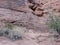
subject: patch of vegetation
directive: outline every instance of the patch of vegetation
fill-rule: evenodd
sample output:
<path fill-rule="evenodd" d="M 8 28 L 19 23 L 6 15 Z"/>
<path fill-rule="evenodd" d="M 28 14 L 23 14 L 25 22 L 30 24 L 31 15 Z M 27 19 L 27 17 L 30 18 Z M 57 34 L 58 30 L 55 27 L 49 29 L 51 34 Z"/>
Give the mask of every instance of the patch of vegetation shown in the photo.
<path fill-rule="evenodd" d="M 60 18 L 58 16 L 54 15 L 49 15 L 49 19 L 50 19 L 48 22 L 49 27 L 55 31 L 57 31 L 57 32 L 60 36 Z"/>
<path fill-rule="evenodd" d="M 7 23 L 6 26 L 8 29 L 13 29 L 14 25 L 11 23 Z"/>
<path fill-rule="evenodd" d="M 10 23 L 8 23 L 6 27 L 8 28 L 1 29 L 0 32 L 0 36 L 4 36 L 14 41 L 15 40 L 17 40 L 22 39 L 23 35 L 23 29 L 20 27 L 14 25 Z"/>

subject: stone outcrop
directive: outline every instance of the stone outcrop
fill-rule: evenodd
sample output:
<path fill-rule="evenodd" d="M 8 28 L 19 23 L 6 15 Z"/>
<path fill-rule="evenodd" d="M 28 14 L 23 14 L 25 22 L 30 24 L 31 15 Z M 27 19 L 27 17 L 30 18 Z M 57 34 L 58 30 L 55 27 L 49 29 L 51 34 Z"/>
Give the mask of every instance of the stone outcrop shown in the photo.
<path fill-rule="evenodd" d="M 40 0 L 35 1 L 37 0 L 0 0 L 0 8 L 4 8 L 13 10 L 23 12 L 33 13 L 35 15 L 39 17 L 43 16 L 46 12 L 49 12 L 45 10 L 47 10 L 51 8 L 53 10 L 57 12 L 60 12 L 60 8 L 59 7 L 60 1 L 58 0 L 52 1 L 54 0 L 42 0 L 44 1 Z"/>
<path fill-rule="evenodd" d="M 34 37 L 34 38 L 32 38 L 32 40 L 35 38 L 36 39 L 35 36 L 37 36 L 41 31 L 45 33 L 45 32 L 48 32 L 50 30 L 47 25 L 45 25 L 46 23 L 45 22 L 47 21 L 48 15 L 47 14 L 48 13 L 49 9 L 52 9 L 55 12 L 55 14 L 59 14 L 60 15 L 60 0 L 0 0 L 0 28 L 3 28 L 5 26 L 6 23 L 11 23 L 15 25 L 20 26 L 24 28 L 25 27 L 29 32 L 31 28 L 33 30 L 35 31 L 36 29 L 37 35 L 36 34 L 35 32 L 33 33 L 33 31 L 31 31 L 31 33 L 28 32 L 28 33 L 26 32 L 26 35 L 28 35 L 28 36 L 26 36 L 30 40 L 30 42 L 28 40 L 25 39 L 23 40 L 24 41 L 24 44 L 23 44 L 23 41 L 21 45 L 24 45 L 25 44 L 26 45 L 26 44 L 30 44 L 30 45 L 37 45 L 37 44 L 35 44 L 35 42 L 34 41 L 31 41 L 30 39 L 31 39 L 31 37 Z M 53 45 L 55 45 L 54 41 L 50 38 L 47 39 L 46 37 L 40 37 L 37 40 L 40 40 L 38 41 L 39 45 L 42 44 L 42 45 L 49 45 L 49 44 L 52 45 L 51 39 L 53 41 L 54 44 Z M 46 38 L 47 40 L 43 42 L 41 42 L 41 40 Z M 42 35 L 47 35 L 47 34 L 43 34 L 41 33 Z M 5 42 L 0 45 L 3 45 Z M 16 43 L 12 44 L 15 45 Z M 19 44 L 21 43 L 19 42 Z M 57 12 L 59 12 L 57 13 Z M 30 37 L 30 39 L 29 38 Z M 27 42 L 29 42 L 27 43 Z M 47 42 L 49 42 L 47 43 Z M 3 26 L 3 27 L 2 26 Z M 39 32 L 39 33 L 38 32 Z M 27 41 L 27 42 L 26 41 Z M 10 43 L 10 42 L 9 42 Z M 40 43 L 41 42 L 41 43 Z M 32 43 L 32 44 L 31 44 Z M 33 43 L 34 43 L 34 44 Z M 11 45 L 11 44 L 10 45 Z"/>
<path fill-rule="evenodd" d="M 25 4 L 26 0 L 0 0 L 0 8 L 4 8 L 13 10 L 24 11 L 26 7 L 26 2 Z"/>
<path fill-rule="evenodd" d="M 45 2 L 45 0 L 41 1 L 43 0 L 39 0 L 35 1 L 37 0 L 32 0 L 32 3 L 31 0 L 0 0 L 0 8 L 1 6 L 0 11 L 0 21 L 3 22 L 10 22 L 18 25 L 22 25 L 29 28 L 35 28 L 39 30 L 41 29 L 40 26 L 43 22 L 43 26 L 46 20 L 45 17 L 41 22 L 41 18 L 40 17 L 44 15 L 46 11 L 47 9 L 48 11 L 48 7 L 51 5 L 53 5 L 53 8 L 51 9 L 58 10 L 56 9 L 58 8 L 54 9 L 54 5 L 56 1 L 56 5 L 58 3 L 59 5 L 59 0 L 52 1 L 48 0 L 50 1 L 46 0 Z M 57 5 L 57 7 L 60 7 L 58 5 Z M 39 2 L 40 2 L 40 3 L 39 4 Z M 46 6 L 47 5 L 49 6 Z M 50 6 L 50 8 L 51 8 L 51 7 Z M 44 11 L 45 11 L 45 12 L 44 13 Z M 4 13 L 3 14 L 3 12 L 4 12 Z M 47 17 L 47 16 L 46 15 L 46 17 Z M 44 25 L 44 27 L 45 27 L 45 26 Z"/>
<path fill-rule="evenodd" d="M 41 30 L 45 30 L 43 29 L 42 28 L 42 26 L 39 25 L 43 25 L 43 27 L 43 28 L 47 28 L 48 29 L 45 25 L 44 27 L 45 23 L 46 20 L 44 18 L 44 21 L 42 17 L 42 19 L 37 16 L 36 16 L 31 13 L 25 13 L 14 11 L 7 9 L 5 9 L 1 8 L 0 11 L 0 22 L 8 23 L 12 23 L 18 25 L 18 26 L 22 26 L 30 29 L 33 29 L 38 30 L 36 29 Z M 3 12 L 4 12 L 4 13 L 3 14 Z"/>

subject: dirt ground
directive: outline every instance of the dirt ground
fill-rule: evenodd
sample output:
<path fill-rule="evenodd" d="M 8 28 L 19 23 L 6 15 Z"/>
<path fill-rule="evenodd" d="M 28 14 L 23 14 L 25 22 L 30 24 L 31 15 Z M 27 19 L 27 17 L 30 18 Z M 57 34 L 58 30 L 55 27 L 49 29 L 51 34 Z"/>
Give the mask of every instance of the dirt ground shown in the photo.
<path fill-rule="evenodd" d="M 23 40 L 12 41 L 4 37 L 0 37 L 0 42 L 1 40 L 0 45 L 56 45 L 56 42 L 55 42 L 53 37 L 52 36 L 51 38 L 49 33 L 34 33 L 30 30 L 29 32 L 25 33 L 25 35 L 23 39 Z"/>

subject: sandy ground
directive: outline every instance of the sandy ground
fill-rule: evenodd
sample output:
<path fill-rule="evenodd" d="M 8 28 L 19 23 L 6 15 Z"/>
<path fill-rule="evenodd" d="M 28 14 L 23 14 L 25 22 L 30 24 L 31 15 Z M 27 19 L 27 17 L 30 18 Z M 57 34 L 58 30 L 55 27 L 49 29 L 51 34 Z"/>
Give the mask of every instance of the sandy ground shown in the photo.
<path fill-rule="evenodd" d="M 41 33 L 37 32 L 33 31 L 34 30 L 29 30 L 29 32 L 25 32 L 25 34 L 23 38 L 23 40 L 12 41 L 5 37 L 0 37 L 0 45 L 56 45 L 56 42 L 55 42 L 53 37 L 51 37 L 50 33 L 43 33 L 39 32 Z"/>

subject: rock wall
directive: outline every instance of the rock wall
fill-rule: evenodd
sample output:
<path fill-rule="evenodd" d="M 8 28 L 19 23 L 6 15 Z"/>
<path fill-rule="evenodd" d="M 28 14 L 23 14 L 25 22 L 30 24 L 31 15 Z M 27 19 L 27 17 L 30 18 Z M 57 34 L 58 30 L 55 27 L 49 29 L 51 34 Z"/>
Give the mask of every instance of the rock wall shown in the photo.
<path fill-rule="evenodd" d="M 60 0 L 0 0 L 0 28 L 2 28 L 2 25 L 4 27 L 6 23 L 12 23 L 19 26 L 21 26 L 27 28 L 27 29 L 31 29 L 35 31 L 35 30 L 39 32 L 38 34 L 40 33 L 41 30 L 43 32 L 45 33 L 45 32 L 47 32 L 50 30 L 49 27 L 47 25 L 45 25 L 48 17 L 48 15 L 47 14 L 49 10 L 49 9 L 52 9 L 55 12 L 56 15 L 58 15 L 59 14 L 60 15 Z M 42 44 L 42 45 L 48 45 L 49 44 L 52 45 L 51 39 L 48 39 L 48 41 L 39 44 Z M 38 40 L 39 40 L 44 37 L 39 38 Z M 53 45 L 55 45 L 54 41 L 53 41 Z M 34 44 L 32 43 L 32 45 L 34 45 L 36 43 L 34 42 Z M 28 36 L 32 35 L 32 33 L 29 35 Z M 28 41 L 26 42 L 26 40 L 25 40 L 26 44 Z M 33 35 L 35 35 L 35 33 Z M 20 42 L 19 43 L 20 44 Z M 29 34 L 29 33 L 28 34 Z M 46 34 L 45 34 L 46 35 Z M 26 36 L 27 37 L 27 36 Z M 30 42 L 29 42 L 30 43 Z M 47 43 L 48 42 L 48 43 Z M 22 44 L 23 44 L 23 43 Z"/>
<path fill-rule="evenodd" d="M 46 13 L 48 13 L 48 9 L 51 9 L 55 11 L 53 12 L 58 12 L 59 10 L 59 6 L 60 2 L 59 4 L 60 1 L 58 0 L 52 1 L 54 0 L 49 1 L 51 0 L 42 0 L 44 1 L 40 0 L 35 1 L 37 0 L 0 0 L 0 21 L 3 22 L 10 22 L 20 25 L 22 25 L 29 28 L 35 28 L 37 30 L 45 30 L 41 28 L 41 27 L 48 28 L 46 27 L 45 27 L 45 23 L 48 17 Z M 42 24 L 44 26 L 39 26 Z M 30 2 L 31 1 L 33 2 Z M 40 3 L 39 4 L 39 2 L 40 2 Z M 55 6 L 55 7 L 54 8 L 54 6 Z"/>

